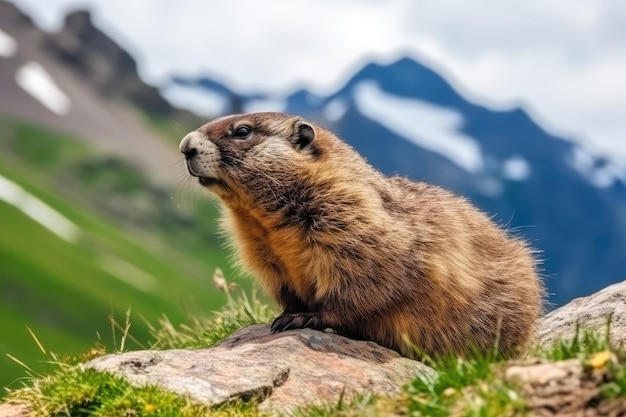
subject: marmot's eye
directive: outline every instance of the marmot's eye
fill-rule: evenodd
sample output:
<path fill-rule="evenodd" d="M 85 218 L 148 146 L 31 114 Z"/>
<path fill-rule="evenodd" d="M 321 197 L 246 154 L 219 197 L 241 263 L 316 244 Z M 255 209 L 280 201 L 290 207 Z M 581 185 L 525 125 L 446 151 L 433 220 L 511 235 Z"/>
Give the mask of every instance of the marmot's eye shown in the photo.
<path fill-rule="evenodd" d="M 247 126 L 243 125 L 243 126 L 238 127 L 234 132 L 232 136 L 235 138 L 246 138 L 250 133 L 251 129 Z"/>

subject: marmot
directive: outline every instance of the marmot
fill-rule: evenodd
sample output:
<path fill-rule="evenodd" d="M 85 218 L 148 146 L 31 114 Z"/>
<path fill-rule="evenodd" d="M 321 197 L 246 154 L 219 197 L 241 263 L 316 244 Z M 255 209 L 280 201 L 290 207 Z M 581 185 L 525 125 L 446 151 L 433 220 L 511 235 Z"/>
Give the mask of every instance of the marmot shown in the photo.
<path fill-rule="evenodd" d="M 514 356 L 522 353 L 532 339 L 542 308 L 542 287 L 532 250 L 522 239 L 508 234 L 466 200 L 438 187 L 396 176 L 386 177 L 371 166 L 352 148 L 330 132 L 297 116 L 269 112 L 228 116 L 210 122 L 185 136 L 180 145 L 190 175 L 198 178 L 199 183 L 218 196 L 222 203 L 222 226 L 229 236 L 244 269 L 256 276 L 265 290 L 285 310 L 272 322 L 271 331 L 278 332 L 300 328 L 331 329 L 344 336 L 373 341 L 410 357 L 458 355 L 496 350 L 504 356 Z"/>

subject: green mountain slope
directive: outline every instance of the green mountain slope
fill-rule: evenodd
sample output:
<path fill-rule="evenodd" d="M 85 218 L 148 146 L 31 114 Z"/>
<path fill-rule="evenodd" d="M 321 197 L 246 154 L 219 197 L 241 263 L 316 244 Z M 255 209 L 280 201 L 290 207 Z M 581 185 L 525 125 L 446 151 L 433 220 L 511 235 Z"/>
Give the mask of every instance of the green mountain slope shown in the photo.
<path fill-rule="evenodd" d="M 132 307 L 132 334 L 142 341 L 149 340 L 148 329 L 142 318 L 152 323 L 165 313 L 174 324 L 183 321 L 188 313 L 199 314 L 208 313 L 224 303 L 224 297 L 213 289 L 211 278 L 214 268 L 219 267 L 229 272 L 225 251 L 217 235 L 217 210 L 207 195 L 195 195 L 193 199 L 180 190 L 166 190 L 153 185 L 141 172 L 125 161 L 101 154 L 80 141 L 21 122 L 0 119 L 0 186 L 5 188 L 0 194 L 0 386 L 16 386 L 16 377 L 24 375 L 24 369 L 8 358 L 7 353 L 32 366 L 43 358 L 27 329 L 31 328 L 48 350 L 65 353 L 83 352 L 100 339 L 108 347 L 113 343 L 109 314 L 123 324 L 125 311 Z M 51 212 L 65 220 L 73 232 L 65 237 L 54 232 L 54 217 Z"/>

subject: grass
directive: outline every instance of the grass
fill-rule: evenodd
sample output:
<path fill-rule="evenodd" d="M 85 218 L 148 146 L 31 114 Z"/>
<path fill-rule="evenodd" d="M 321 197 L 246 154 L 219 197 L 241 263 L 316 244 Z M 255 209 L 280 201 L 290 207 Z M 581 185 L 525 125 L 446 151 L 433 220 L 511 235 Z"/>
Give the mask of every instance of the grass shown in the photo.
<path fill-rule="evenodd" d="M 493 372 L 492 365 L 497 362 L 488 357 L 469 360 L 454 358 L 438 364 L 436 368 L 440 373 L 435 379 L 419 378 L 413 381 L 407 388 L 408 399 L 406 408 L 414 415 L 440 417 L 449 415 L 452 408 L 459 408 L 465 410 L 460 414 L 471 415 L 481 415 L 504 416 L 515 412 L 524 410 L 524 404 L 520 397 L 514 389 L 508 386 Z"/>
<path fill-rule="evenodd" d="M 18 359 L 9 357 L 25 370 L 28 376 L 21 382 L 24 387 L 9 392 L 8 401 L 27 403 L 36 415 L 47 416 L 67 415 L 76 416 L 198 416 L 202 415 L 229 416 L 258 416 L 262 415 L 252 403 L 231 403 L 212 408 L 192 403 L 188 399 L 162 390 L 156 386 L 134 387 L 123 379 L 109 373 L 95 371 L 84 366 L 87 361 L 107 353 L 106 348 L 101 344 L 95 345 L 85 354 L 79 356 L 71 355 L 61 358 L 45 349 L 37 336 L 30 332 L 36 346 L 44 357 L 49 368 L 48 373 L 42 374 Z M 165 317 L 157 325 L 149 324 L 154 339 L 151 343 L 153 349 L 203 347 L 216 343 L 235 329 L 250 324 L 269 321 L 276 313 L 256 297 L 254 292 L 249 296 L 239 288 L 234 296 L 235 286 L 225 280 L 219 269 L 214 275 L 214 284 L 226 294 L 227 304 L 209 318 L 194 318 L 187 324 L 176 327 Z M 119 340 L 113 350 L 117 352 L 125 351 L 126 341 L 130 336 L 130 312 L 127 312 L 124 324 L 115 323 L 114 332 Z"/>
<path fill-rule="evenodd" d="M 177 327 L 173 325 L 167 316 L 162 316 L 156 325 L 149 323 L 150 332 L 154 340 L 152 348 L 161 350 L 168 349 L 194 349 L 211 346 L 222 340 L 236 330 L 250 324 L 270 322 L 278 313 L 277 309 L 261 301 L 257 295 L 258 289 L 253 289 L 250 296 L 240 290 L 237 297 L 232 296 L 236 286 L 227 282 L 221 270 L 217 269 L 214 274 L 213 283 L 218 289 L 226 294 L 227 302 L 223 308 L 210 316 L 192 317 L 188 322 Z"/>
<path fill-rule="evenodd" d="M 76 367 L 72 367 L 40 380 L 31 388 L 25 389 L 13 397 L 13 401 L 27 401 L 36 416 L 90 416 L 99 417 L 138 416 L 171 417 L 175 416 L 190 417 L 209 415 L 218 417 L 239 416 L 243 415 L 254 416 L 262 416 L 252 404 L 234 403 L 212 408 L 192 403 L 188 399 L 162 390 L 155 386 L 135 387 L 123 379 L 107 373 Z"/>
<path fill-rule="evenodd" d="M 416 378 L 404 387 L 401 395 L 395 398 L 377 397 L 371 394 L 365 394 L 349 400 L 342 399 L 333 404 L 311 406 L 293 411 L 293 416 L 381 416 L 394 415 L 427 416 L 476 416 L 485 417 L 526 415 L 528 410 L 519 387 L 508 384 L 501 376 L 508 363 L 494 355 L 465 359 L 450 357 L 430 363 L 438 372 L 437 376 Z M 154 386 L 137 388 L 110 374 L 85 369 L 81 364 L 86 360 L 105 353 L 100 345 L 81 358 L 73 357 L 60 362 L 56 355 L 48 358 L 55 371 L 45 376 L 31 376 L 23 388 L 10 392 L 9 400 L 27 402 L 41 415 L 93 415 L 98 416 L 121 415 L 146 416 L 170 415 L 193 416 L 213 415 L 222 416 L 262 416 L 253 403 L 238 403 L 209 408 L 190 403 L 188 399 L 165 392 Z M 152 325 L 153 348 L 191 348 L 213 344 L 235 329 L 249 324 L 270 321 L 275 312 L 255 296 L 240 289 L 234 290 L 218 271 L 214 277 L 215 286 L 226 293 L 228 301 L 225 307 L 210 317 L 193 319 L 184 325 L 174 326 L 166 319 Z M 549 361 L 577 359 L 589 370 L 606 369 L 608 377 L 603 378 L 599 388 L 603 399 L 626 398 L 626 356 L 620 347 L 612 347 L 605 333 L 578 330 L 573 340 L 556 342 L 551 348 L 536 349 L 531 357 Z M 123 326 L 118 326 L 122 338 L 126 337 L 129 326 L 128 320 Z M 37 338 L 35 343 L 46 354 Z M 122 350 L 122 339 L 116 350 Z"/>
<path fill-rule="evenodd" d="M 457 358 L 446 359 L 435 363 L 433 367 L 439 371 L 438 377 L 433 379 L 417 379 L 407 386 L 406 408 L 413 416 L 501 416 L 524 415 L 528 410 L 518 386 L 511 385 L 504 380 L 502 371 L 508 363 L 492 355 L 486 357 L 478 357 L 468 360 Z M 621 346 L 612 346 L 608 340 L 608 326 L 605 332 L 577 329 L 574 337 L 570 340 L 561 340 L 547 348 L 536 349 L 529 354 L 533 358 L 553 362 L 574 359 L 580 360 L 587 370 L 607 368 L 609 379 L 601 384 L 600 389 L 605 398 L 626 397 L 626 356 Z"/>
<path fill-rule="evenodd" d="M 611 317 L 607 317 L 606 326 L 601 336 L 599 332 L 592 332 L 582 329 L 577 325 L 574 336 L 572 340 L 559 340 L 549 349 L 539 350 L 535 355 L 543 357 L 552 361 L 561 361 L 571 359 L 579 359 L 583 360 L 587 357 L 589 353 L 600 352 L 610 350 L 621 350 L 621 346 L 617 348 L 612 348 L 609 338 L 611 322 Z"/>
<path fill-rule="evenodd" d="M 76 243 L 63 240 L 7 202 L 0 200 L 0 335 L 0 387 L 15 387 L 24 371 L 3 355 L 9 352 L 35 369 L 45 368 L 27 330 L 28 325 L 54 352 L 81 353 L 97 342 L 112 344 L 109 316 L 121 320 L 129 306 L 133 307 L 132 334 L 147 347 L 151 329 L 145 321 L 153 321 L 165 314 L 175 326 L 193 317 L 218 309 L 225 301 L 225 296 L 214 290 L 211 281 L 211 273 L 217 267 L 232 273 L 226 262 L 227 255 L 216 235 L 216 207 L 207 197 L 185 207 L 182 193 L 157 187 L 139 171 L 125 161 L 102 154 L 78 139 L 13 120 L 0 119 L 0 174 L 65 217 L 78 227 L 80 234 Z M 129 348 L 142 347 L 129 340 Z"/>
<path fill-rule="evenodd" d="M 70 367 L 51 376 L 40 379 L 30 388 L 25 389 L 15 396 L 15 400 L 28 399 L 34 399 L 29 404 L 38 415 L 72 415 L 116 416 L 133 415 L 158 416 L 196 416 L 202 413 L 202 407 L 192 404 L 187 400 L 177 395 L 165 392 L 153 386 L 138 388 L 134 387 L 124 380 L 110 374 L 77 367 Z"/>

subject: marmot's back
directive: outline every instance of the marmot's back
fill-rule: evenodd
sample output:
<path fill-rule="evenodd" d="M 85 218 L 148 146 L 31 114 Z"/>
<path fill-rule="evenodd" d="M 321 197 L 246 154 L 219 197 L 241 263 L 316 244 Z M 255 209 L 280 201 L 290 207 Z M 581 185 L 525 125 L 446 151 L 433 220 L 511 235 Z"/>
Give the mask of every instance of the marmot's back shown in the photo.
<path fill-rule="evenodd" d="M 532 338 L 541 310 L 542 285 L 537 275 L 532 252 L 522 240 L 510 236 L 464 199 L 439 188 L 397 177 L 387 178 L 372 168 L 351 148 L 329 132 L 299 118 L 278 113 L 254 113 L 227 117 L 211 122 L 186 136 L 181 143 L 189 172 L 223 201 L 223 226 L 229 234 L 243 266 L 257 277 L 265 289 L 285 310 L 271 325 L 274 332 L 305 327 L 320 329 L 331 328 L 347 336 L 375 341 L 409 356 L 450 352 L 463 354 L 474 348 L 485 351 L 495 348 L 507 356 L 521 352 Z"/>

